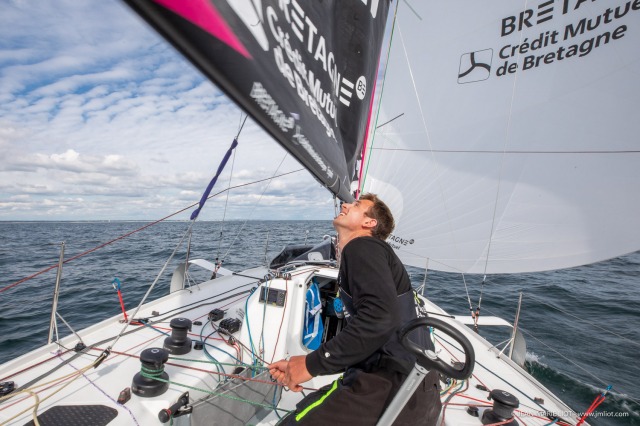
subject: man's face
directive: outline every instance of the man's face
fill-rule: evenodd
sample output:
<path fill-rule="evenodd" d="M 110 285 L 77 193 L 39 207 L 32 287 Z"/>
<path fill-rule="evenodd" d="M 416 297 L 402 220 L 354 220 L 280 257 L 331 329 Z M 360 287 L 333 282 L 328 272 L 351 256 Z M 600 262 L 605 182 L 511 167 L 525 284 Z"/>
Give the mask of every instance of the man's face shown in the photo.
<path fill-rule="evenodd" d="M 369 200 L 357 200 L 353 203 L 343 203 L 339 215 L 333 220 L 333 224 L 336 229 L 341 228 L 352 231 L 359 230 L 363 228 L 370 228 L 372 224 L 375 226 L 375 220 L 365 215 L 366 212 L 373 206 L 373 202 Z"/>

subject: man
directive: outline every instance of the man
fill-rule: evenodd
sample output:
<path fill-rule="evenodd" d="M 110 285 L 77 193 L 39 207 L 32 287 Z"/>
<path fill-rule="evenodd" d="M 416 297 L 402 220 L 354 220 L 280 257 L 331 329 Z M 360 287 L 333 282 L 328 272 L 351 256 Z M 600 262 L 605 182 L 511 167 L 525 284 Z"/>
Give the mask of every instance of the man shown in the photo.
<path fill-rule="evenodd" d="M 415 357 L 405 350 L 399 341 L 397 333 L 401 326 L 416 316 L 416 307 L 409 277 L 403 265 L 385 240 L 394 228 L 394 219 L 388 207 L 375 194 L 365 194 L 352 204 L 343 204 L 339 215 L 334 219 L 333 224 L 338 234 L 338 242 L 341 259 L 339 275 L 340 298 L 343 302 L 348 319 L 346 327 L 331 340 L 322 344 L 320 348 L 305 356 L 294 356 L 288 360 L 281 360 L 269 366 L 271 375 L 279 382 L 297 392 L 302 390 L 301 384 L 318 375 L 334 374 L 344 370 L 344 375 L 332 384 L 305 397 L 297 406 L 296 411 L 283 420 L 282 424 L 325 425 L 375 425 L 414 365 Z M 441 408 L 437 372 L 431 371 L 393 425 L 431 425 L 436 423 Z M 432 345 L 429 339 L 426 347 Z"/>

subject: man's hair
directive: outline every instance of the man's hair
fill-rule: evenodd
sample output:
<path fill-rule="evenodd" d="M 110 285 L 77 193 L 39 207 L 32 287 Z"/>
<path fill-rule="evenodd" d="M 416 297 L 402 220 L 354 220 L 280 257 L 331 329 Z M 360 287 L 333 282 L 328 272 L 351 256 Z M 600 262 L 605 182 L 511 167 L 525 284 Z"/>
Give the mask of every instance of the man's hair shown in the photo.
<path fill-rule="evenodd" d="M 373 204 L 368 210 L 365 215 L 376 220 L 377 224 L 372 230 L 372 234 L 373 236 L 382 240 L 386 240 L 393 230 L 395 226 L 395 222 L 392 214 L 388 206 L 383 201 L 378 198 L 376 194 L 367 193 L 360 196 L 359 199 L 371 201 Z"/>

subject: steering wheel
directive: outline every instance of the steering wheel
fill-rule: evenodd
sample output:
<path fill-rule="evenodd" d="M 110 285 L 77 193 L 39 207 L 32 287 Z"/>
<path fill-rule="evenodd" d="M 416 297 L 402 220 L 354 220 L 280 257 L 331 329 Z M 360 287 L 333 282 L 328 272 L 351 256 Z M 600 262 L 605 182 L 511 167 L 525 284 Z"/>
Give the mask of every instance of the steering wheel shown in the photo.
<path fill-rule="evenodd" d="M 469 340 L 458 330 L 449 324 L 441 320 L 430 317 L 418 318 L 411 321 L 400 330 L 400 339 L 403 346 L 411 353 L 417 357 L 417 363 L 424 368 L 431 370 L 435 370 L 445 375 L 454 379 L 464 380 L 471 376 L 475 362 L 475 353 Z M 418 327 L 432 327 L 443 332 L 452 338 L 461 345 L 465 356 L 465 361 L 462 369 L 457 369 L 440 359 L 434 351 L 424 349 L 409 339 L 409 333 Z"/>

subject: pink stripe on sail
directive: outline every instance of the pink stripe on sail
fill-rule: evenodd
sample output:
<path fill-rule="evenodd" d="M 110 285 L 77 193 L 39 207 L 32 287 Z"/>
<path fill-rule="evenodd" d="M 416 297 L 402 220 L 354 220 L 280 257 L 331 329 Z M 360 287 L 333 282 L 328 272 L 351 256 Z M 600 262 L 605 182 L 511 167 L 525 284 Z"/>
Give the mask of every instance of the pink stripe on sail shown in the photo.
<path fill-rule="evenodd" d="M 365 163 L 365 157 L 370 126 L 372 117 L 375 94 L 376 85 L 376 81 L 380 64 L 380 57 L 379 55 L 373 86 L 369 108 L 363 146 L 362 150 L 360 168 L 359 172 L 358 185 L 356 191 L 355 198 L 359 200 L 360 193 L 363 188 L 360 186 L 363 184 L 362 180 Z"/>
<path fill-rule="evenodd" d="M 215 7 L 207 0 L 152 0 L 179 15 L 211 34 L 247 58 L 251 58 L 251 56 L 229 27 Z"/>

